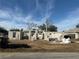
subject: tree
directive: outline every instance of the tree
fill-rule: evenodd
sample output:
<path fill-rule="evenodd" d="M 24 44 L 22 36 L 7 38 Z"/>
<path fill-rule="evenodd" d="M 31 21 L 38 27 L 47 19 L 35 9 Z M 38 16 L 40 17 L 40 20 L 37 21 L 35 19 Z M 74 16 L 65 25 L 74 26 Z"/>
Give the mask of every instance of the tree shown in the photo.
<path fill-rule="evenodd" d="M 78 25 L 77 23 L 76 28 L 79 28 L 79 24 Z"/>
<path fill-rule="evenodd" d="M 57 27 L 56 26 L 51 24 L 52 25 L 47 26 L 47 31 L 55 31 L 56 32 L 57 31 Z M 45 30 L 46 32 L 46 26 L 47 25 L 43 24 L 39 26 L 38 26 L 41 30 Z"/>
<path fill-rule="evenodd" d="M 51 20 L 47 19 L 46 20 L 45 24 L 40 25 L 39 27 L 41 30 L 45 30 L 46 32 L 49 31 L 55 31 L 56 32 L 57 31 L 57 27 L 54 25 L 53 25 Z"/>
<path fill-rule="evenodd" d="M 53 31 L 57 32 L 57 27 L 55 25 L 51 25 L 48 27 L 48 31 Z"/>
<path fill-rule="evenodd" d="M 7 48 L 8 44 L 8 39 L 7 34 L 8 36 L 8 31 L 2 27 L 0 27 L 0 33 L 2 33 L 2 36 L 0 38 L 0 47 L 3 48 Z"/>
<path fill-rule="evenodd" d="M 37 27 L 42 30 L 46 30 L 46 25 L 44 24 L 41 25 Z"/>

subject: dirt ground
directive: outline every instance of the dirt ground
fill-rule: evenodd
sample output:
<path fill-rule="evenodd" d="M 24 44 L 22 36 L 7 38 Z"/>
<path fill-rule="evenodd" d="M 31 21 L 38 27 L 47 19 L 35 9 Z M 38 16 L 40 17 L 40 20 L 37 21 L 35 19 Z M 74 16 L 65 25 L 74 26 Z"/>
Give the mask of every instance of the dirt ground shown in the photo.
<path fill-rule="evenodd" d="M 75 43 L 65 44 L 50 44 L 50 42 L 42 40 L 33 41 L 25 40 L 10 40 L 9 43 L 9 47 L 5 49 L 1 48 L 0 47 L 0 52 L 79 52 L 79 43 Z"/>

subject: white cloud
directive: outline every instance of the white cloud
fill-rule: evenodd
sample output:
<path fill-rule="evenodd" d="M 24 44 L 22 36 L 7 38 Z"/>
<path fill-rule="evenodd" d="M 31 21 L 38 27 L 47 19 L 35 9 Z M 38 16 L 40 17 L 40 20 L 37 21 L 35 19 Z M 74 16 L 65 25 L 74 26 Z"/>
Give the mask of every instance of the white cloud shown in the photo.
<path fill-rule="evenodd" d="M 23 17 L 23 15 L 21 13 L 18 14 L 18 13 L 16 13 L 10 10 L 2 10 L 2 9 L 0 9 L 0 25 L 1 27 L 5 27 L 6 29 L 11 29 L 11 28 L 24 28 L 27 27 L 26 24 L 24 24 L 25 23 L 25 20 L 27 22 L 27 19 L 25 19 L 25 17 Z M 28 18 L 28 16 L 26 16 L 26 18 Z M 17 22 L 19 22 L 17 23 Z M 23 22 L 24 22 L 24 23 Z M 19 24 L 18 24 L 19 23 Z"/>
<path fill-rule="evenodd" d="M 40 25 L 44 23 L 46 21 L 44 20 L 48 18 L 47 14 L 45 17 L 44 17 L 39 21 L 35 21 L 35 20 L 32 15 L 33 14 L 30 14 L 24 17 L 23 16 L 20 12 L 18 13 L 17 11 L 16 13 L 10 10 L 4 10 L 0 9 L 0 26 L 7 28 L 5 29 L 18 28 L 22 28 L 26 29 L 27 28 L 27 24 L 24 24 L 30 21 L 34 23 Z M 54 25 L 57 25 L 59 31 L 68 30 L 66 29 L 74 28 L 77 23 L 78 25 L 79 21 L 79 8 L 76 9 L 76 10 L 69 12 L 69 13 L 66 19 L 64 19 L 60 22 L 59 22 Z M 20 24 L 16 23 L 19 22 Z M 18 9 L 17 8 L 17 10 L 18 10 Z M 32 21 L 32 20 L 33 20 L 34 21 Z M 23 23 L 23 22 L 24 22 L 25 23 Z M 22 24 L 21 24 L 21 23 L 22 23 Z"/>
<path fill-rule="evenodd" d="M 36 24 L 40 24 L 39 25 L 43 23 L 43 19 L 42 21 L 34 21 L 36 20 L 32 18 L 34 17 L 30 14 L 26 16 L 24 16 L 20 13 L 16 12 L 16 13 L 10 10 L 4 10 L 0 9 L 0 26 L 6 28 L 6 29 L 17 28 L 22 28 L 26 29 L 27 28 L 27 24 L 28 22 L 32 22 Z"/>
<path fill-rule="evenodd" d="M 14 27 L 14 23 L 7 21 L 1 21 L 0 24 L 0 26 L 6 28 L 4 29 L 9 29 Z"/>
<path fill-rule="evenodd" d="M 3 18 L 1 19 L 6 18 L 11 18 L 11 17 L 9 12 L 4 10 L 0 10 L 0 18 Z"/>
<path fill-rule="evenodd" d="M 3 27 L 8 30 L 13 28 L 17 29 L 15 28 L 21 29 L 22 28 L 26 29 L 28 27 L 26 25 L 16 24 L 13 22 L 6 21 L 2 21 L 1 23 L 0 21 L 0 26 Z M 15 25 L 14 26 L 14 24 L 15 24 Z"/>
<path fill-rule="evenodd" d="M 60 22 L 54 25 L 57 25 L 59 31 L 67 30 L 71 28 L 74 28 L 76 25 L 77 24 L 79 23 L 79 8 L 76 9 L 76 10 L 69 12 L 69 14 L 66 19 L 64 19 Z"/>
<path fill-rule="evenodd" d="M 36 0 L 36 10 L 34 11 L 39 10 L 40 10 L 40 13 L 42 17 L 42 18 L 41 22 L 43 20 L 44 22 L 46 18 L 47 19 L 50 18 L 50 17 L 54 10 L 53 10 L 55 7 L 55 0 L 44 0 L 45 2 L 44 3 L 44 7 L 41 2 L 40 4 L 40 0 Z"/>

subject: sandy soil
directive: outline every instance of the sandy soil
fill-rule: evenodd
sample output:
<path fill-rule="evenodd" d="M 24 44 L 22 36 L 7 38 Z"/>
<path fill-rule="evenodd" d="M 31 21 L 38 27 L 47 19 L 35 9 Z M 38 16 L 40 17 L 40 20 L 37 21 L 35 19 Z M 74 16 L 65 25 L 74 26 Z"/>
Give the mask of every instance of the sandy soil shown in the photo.
<path fill-rule="evenodd" d="M 42 40 L 35 41 L 23 40 L 18 40 L 20 41 L 16 40 L 10 40 L 9 42 L 9 46 L 11 46 L 5 49 L 0 48 L 0 52 L 79 52 L 79 44 L 78 43 L 64 44 L 50 44 L 50 42 Z"/>

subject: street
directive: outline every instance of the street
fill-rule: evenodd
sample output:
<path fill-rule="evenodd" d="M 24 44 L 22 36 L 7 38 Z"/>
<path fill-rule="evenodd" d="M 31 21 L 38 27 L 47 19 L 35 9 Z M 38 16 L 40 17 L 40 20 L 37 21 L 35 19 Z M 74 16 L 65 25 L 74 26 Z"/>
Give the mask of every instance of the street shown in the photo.
<path fill-rule="evenodd" d="M 0 53 L 0 59 L 79 59 L 79 53 L 64 53 L 66 52 L 60 53 L 56 53 L 52 52 L 54 53 Z"/>

